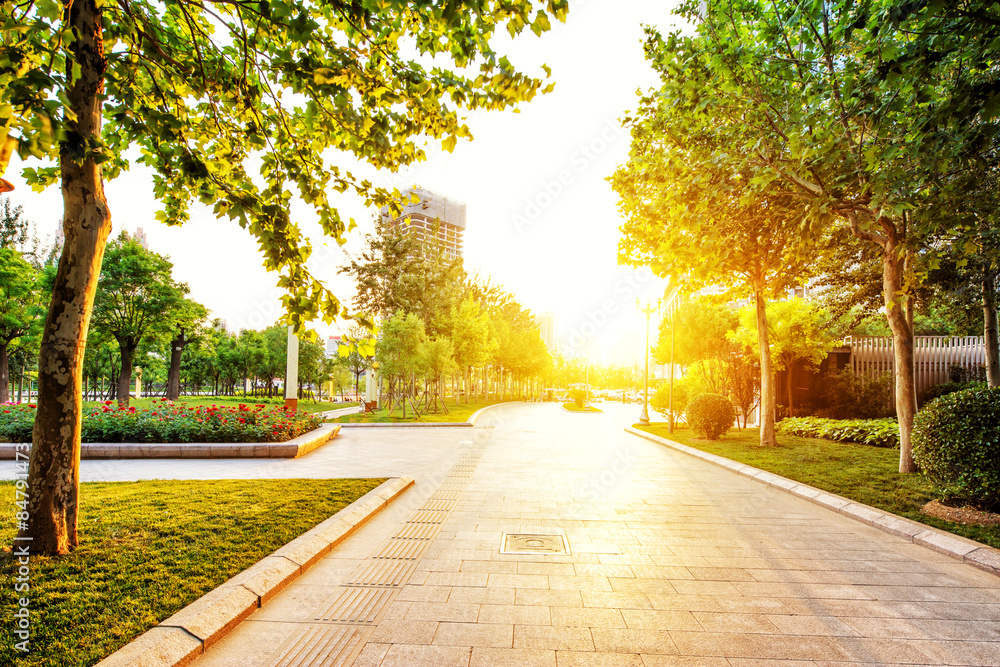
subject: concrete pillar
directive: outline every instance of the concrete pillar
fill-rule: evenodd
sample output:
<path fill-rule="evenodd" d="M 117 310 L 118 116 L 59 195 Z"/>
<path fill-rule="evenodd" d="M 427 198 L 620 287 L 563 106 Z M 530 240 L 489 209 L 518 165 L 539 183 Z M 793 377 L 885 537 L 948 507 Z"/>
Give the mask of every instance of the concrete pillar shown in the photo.
<path fill-rule="evenodd" d="M 298 363 L 298 339 L 294 332 L 293 326 L 289 326 L 288 331 L 286 363 L 285 390 L 285 404 L 286 408 L 297 409 L 297 385 Z"/>

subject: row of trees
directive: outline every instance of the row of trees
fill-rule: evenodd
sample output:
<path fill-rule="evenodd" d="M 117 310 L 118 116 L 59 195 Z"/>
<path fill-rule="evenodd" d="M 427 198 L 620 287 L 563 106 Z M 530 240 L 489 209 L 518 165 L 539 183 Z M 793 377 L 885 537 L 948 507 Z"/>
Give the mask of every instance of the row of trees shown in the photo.
<path fill-rule="evenodd" d="M 419 240 L 390 227 L 380 218 L 376 219 L 376 232 L 366 237 L 366 247 L 360 257 L 342 270 L 353 277 L 357 286 L 355 306 L 365 317 L 380 323 L 375 361 L 383 378 L 384 399 L 391 407 L 409 405 L 413 411 L 437 410 L 445 394 L 445 380 L 451 378 L 453 395 L 458 398 L 525 395 L 551 374 L 553 363 L 532 316 L 509 292 L 465 272 L 461 257 L 448 257 L 442 244 L 435 240 Z M 423 387 L 418 391 L 416 380 L 422 380 Z"/>
<path fill-rule="evenodd" d="M 677 11 L 694 29 L 665 35 L 647 28 L 646 56 L 663 81 L 627 122 L 633 134 L 630 160 L 612 177 L 625 217 L 622 259 L 684 280 L 691 288 L 718 283 L 754 297 L 760 355 L 762 411 L 761 444 L 774 445 L 773 359 L 770 353 L 767 300 L 823 271 L 823 259 L 838 263 L 840 271 L 874 271 L 873 285 L 894 341 L 897 413 L 901 434 L 900 472 L 914 472 L 910 438 L 916 406 L 913 341 L 918 289 L 932 272 L 950 263 L 968 291 L 978 292 L 987 342 L 990 384 L 1000 383 L 995 298 L 999 237 L 996 178 L 1000 168 L 1000 109 L 995 92 L 1000 81 L 995 44 L 1000 35 L 1000 19 L 994 3 L 978 0 L 956 3 L 917 3 L 883 0 L 867 3 L 771 3 L 754 0 L 689 1 Z"/>
<path fill-rule="evenodd" d="M 255 395 L 273 396 L 277 380 L 284 378 L 286 367 L 287 327 L 277 324 L 259 331 L 228 332 L 220 320 L 209 321 L 207 308 L 188 297 L 188 286 L 174 280 L 170 259 L 145 248 L 125 232 L 108 244 L 97 291 L 83 365 L 82 394 L 93 399 L 115 399 L 127 406 L 138 368 L 146 391 L 175 400 L 183 391 L 234 394 L 249 387 Z M 0 371 L 0 403 L 12 398 L 10 377 L 19 378 L 17 396 L 21 396 L 24 378 L 35 376 L 46 301 L 50 300 L 55 268 L 56 251 L 33 241 L 21 209 L 4 202 L 0 207 Z M 299 383 L 319 386 L 333 378 L 342 391 L 352 358 L 326 359 L 323 347 L 313 340 L 302 340 L 299 349 Z"/>

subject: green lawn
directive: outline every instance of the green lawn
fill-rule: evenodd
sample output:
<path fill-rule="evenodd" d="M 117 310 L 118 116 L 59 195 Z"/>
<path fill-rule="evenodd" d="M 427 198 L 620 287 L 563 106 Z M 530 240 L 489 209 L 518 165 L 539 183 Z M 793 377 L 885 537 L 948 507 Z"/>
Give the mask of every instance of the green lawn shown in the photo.
<path fill-rule="evenodd" d="M 31 634 L 30 653 L 25 656 L 13 649 L 11 619 L 16 603 L 12 575 L 14 564 L 9 548 L 14 535 L 14 483 L 0 483 L 0 504 L 11 516 L 0 524 L 0 568 L 3 572 L 0 603 L 4 642 L 0 650 L 0 664 L 46 667 L 92 665 L 186 605 L 333 514 L 385 480 L 380 479 L 149 481 L 122 483 L 83 483 L 79 526 L 81 545 L 71 555 L 60 558 L 32 557 L 30 589 Z"/>
<path fill-rule="evenodd" d="M 714 454 L 768 471 L 920 522 L 1000 548 L 1000 526 L 966 526 L 923 515 L 919 508 L 936 497 L 929 482 L 921 475 L 902 475 L 898 473 L 899 453 L 897 449 L 881 448 L 866 445 L 784 435 L 778 435 L 779 447 L 760 447 L 757 429 L 738 430 L 732 429 L 719 441 L 710 441 L 699 438 L 689 428 L 677 429 L 669 435 L 667 423 L 654 423 L 647 426 L 635 424 L 635 428 Z"/>
<path fill-rule="evenodd" d="M 181 397 L 175 404 L 191 407 L 216 405 L 217 406 L 236 407 L 240 404 L 252 405 L 257 404 L 265 404 L 271 406 L 284 404 L 283 400 L 274 399 L 264 400 L 258 397 L 249 396 L 245 398 L 238 396 L 233 397 L 205 397 L 201 398 Z M 298 404 L 298 409 L 305 412 L 312 413 L 323 412 L 357 405 L 357 402 L 338 403 L 326 402 L 316 402 L 306 399 L 301 399 Z M 139 408 L 147 408 L 163 400 L 158 398 L 143 398 L 141 399 L 132 399 L 129 405 Z M 86 401 L 85 405 L 95 405 L 99 402 Z"/>
<path fill-rule="evenodd" d="M 574 402 L 567 402 L 562 404 L 564 409 L 571 412 L 580 412 L 599 413 L 604 411 L 591 405 L 579 406 Z"/>
<path fill-rule="evenodd" d="M 402 410 L 397 408 L 391 416 L 386 415 L 386 409 L 381 409 L 372 414 L 353 414 L 341 417 L 338 420 L 343 423 L 391 423 L 432 422 L 465 422 L 476 411 L 481 408 L 512 400 L 508 398 L 508 401 L 491 400 L 471 401 L 457 406 L 452 399 L 447 402 L 448 413 L 444 413 L 439 402 L 437 413 L 430 412 L 422 414 L 417 420 L 412 413 L 408 405 L 405 420 L 402 416 Z"/>

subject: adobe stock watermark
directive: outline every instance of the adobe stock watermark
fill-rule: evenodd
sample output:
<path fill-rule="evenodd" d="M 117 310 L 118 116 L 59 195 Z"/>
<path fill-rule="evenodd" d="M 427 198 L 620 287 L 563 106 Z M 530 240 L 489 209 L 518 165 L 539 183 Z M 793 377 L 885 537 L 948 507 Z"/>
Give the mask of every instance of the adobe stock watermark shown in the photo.
<path fill-rule="evenodd" d="M 523 202 L 521 207 L 509 217 L 509 221 L 514 228 L 516 233 L 520 234 L 539 221 L 544 211 L 551 207 L 575 182 L 577 178 L 588 170 L 609 147 L 627 133 L 617 119 L 608 119 L 596 135 L 573 150 L 568 157 L 568 164 L 557 172 L 553 177 L 542 182 L 540 188 Z"/>
<path fill-rule="evenodd" d="M 16 523 L 19 534 L 15 537 L 12 552 L 13 585 L 16 596 L 15 610 L 12 615 L 12 634 L 16 639 L 14 649 L 22 653 L 30 652 L 31 629 L 30 594 L 31 586 L 31 567 L 29 546 L 32 538 L 22 536 L 29 528 L 30 516 L 28 510 L 29 503 L 28 478 L 30 443 L 18 443 L 15 447 L 15 494 L 14 499 Z"/>
<path fill-rule="evenodd" d="M 600 303 L 598 307 L 588 309 L 583 319 L 572 328 L 563 347 L 563 355 L 567 357 L 575 356 L 584 350 L 590 341 L 622 310 L 633 307 L 633 299 L 640 295 L 643 287 L 656 276 L 649 267 L 640 267 L 632 274 L 619 279 L 613 285 L 611 291 Z"/>

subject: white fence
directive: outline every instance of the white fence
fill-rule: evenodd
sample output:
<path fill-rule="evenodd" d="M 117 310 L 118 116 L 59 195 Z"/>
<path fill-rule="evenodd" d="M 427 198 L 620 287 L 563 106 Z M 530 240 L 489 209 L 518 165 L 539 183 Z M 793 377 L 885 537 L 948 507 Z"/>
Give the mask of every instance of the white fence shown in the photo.
<path fill-rule="evenodd" d="M 933 385 L 949 382 L 949 367 L 956 366 L 971 370 L 986 364 L 984 337 L 917 336 L 914 340 L 915 372 L 916 387 L 918 396 Z M 851 365 L 856 375 L 871 377 L 894 369 L 893 345 L 891 337 L 847 337 L 843 343 L 851 349 Z"/>

